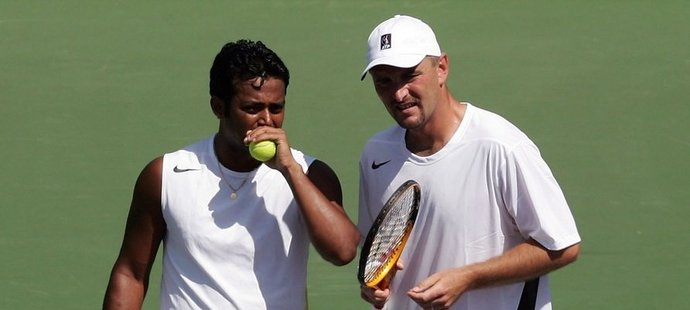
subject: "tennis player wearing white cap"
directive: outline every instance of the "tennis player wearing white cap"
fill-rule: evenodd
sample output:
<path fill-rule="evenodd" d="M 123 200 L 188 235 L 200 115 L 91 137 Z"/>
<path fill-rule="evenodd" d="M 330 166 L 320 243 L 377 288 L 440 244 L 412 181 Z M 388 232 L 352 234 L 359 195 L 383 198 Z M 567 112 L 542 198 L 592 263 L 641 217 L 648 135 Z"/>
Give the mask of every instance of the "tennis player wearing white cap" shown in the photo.
<path fill-rule="evenodd" d="M 408 16 L 398 15 L 379 24 L 371 33 L 368 40 L 367 64 L 361 76 L 371 75 L 376 93 L 397 125 L 376 134 L 367 142 L 360 159 L 360 205 L 358 225 L 361 233 L 365 235 L 386 199 L 397 184 L 409 179 L 417 180 L 422 188 L 421 203 L 416 224 L 388 289 L 378 290 L 362 287 L 362 297 L 376 307 L 396 310 L 413 309 L 551 309 L 551 299 L 547 274 L 576 260 L 579 253 L 580 236 L 564 194 L 535 144 L 520 130 L 504 118 L 466 102 L 457 101 L 448 89 L 449 59 L 441 50 L 432 29 L 421 20 Z"/>

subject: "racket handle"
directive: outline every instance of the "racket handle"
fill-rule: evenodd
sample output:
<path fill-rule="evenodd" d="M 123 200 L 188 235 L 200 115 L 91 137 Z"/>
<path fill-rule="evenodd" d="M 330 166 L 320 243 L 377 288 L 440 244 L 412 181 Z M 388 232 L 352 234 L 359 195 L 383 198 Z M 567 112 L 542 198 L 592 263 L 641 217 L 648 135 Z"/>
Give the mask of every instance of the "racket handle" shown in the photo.
<path fill-rule="evenodd" d="M 394 272 L 391 272 L 383 278 L 376 286 L 381 290 L 385 290 L 385 289 L 389 288 Z"/>
<path fill-rule="evenodd" d="M 389 277 L 387 276 L 380 282 L 378 286 L 381 290 L 385 290 L 385 289 L 389 288 L 391 282 Z"/>

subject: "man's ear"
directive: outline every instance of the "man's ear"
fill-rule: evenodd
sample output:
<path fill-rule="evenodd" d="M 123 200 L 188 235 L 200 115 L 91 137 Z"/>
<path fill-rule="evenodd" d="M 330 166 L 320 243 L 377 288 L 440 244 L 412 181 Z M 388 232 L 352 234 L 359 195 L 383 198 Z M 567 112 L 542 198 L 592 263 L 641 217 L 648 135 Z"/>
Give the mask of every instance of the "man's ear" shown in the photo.
<path fill-rule="evenodd" d="M 224 110 L 224 105 L 225 107 L 224 101 L 220 98 L 216 96 L 212 96 L 210 100 L 210 102 L 211 108 L 215 116 L 219 119 L 223 117 L 225 115 Z"/>
<path fill-rule="evenodd" d="M 449 62 L 448 57 L 446 53 L 442 53 L 438 60 L 438 68 L 437 66 L 438 79 L 439 85 L 444 85 L 446 82 L 448 76 L 449 70 Z"/>

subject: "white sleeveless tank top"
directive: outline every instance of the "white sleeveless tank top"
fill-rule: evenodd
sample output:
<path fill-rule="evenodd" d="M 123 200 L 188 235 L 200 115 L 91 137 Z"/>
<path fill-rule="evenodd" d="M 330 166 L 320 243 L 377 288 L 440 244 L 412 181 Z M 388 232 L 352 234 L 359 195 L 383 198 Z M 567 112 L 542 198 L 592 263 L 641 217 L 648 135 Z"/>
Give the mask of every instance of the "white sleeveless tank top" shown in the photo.
<path fill-rule="evenodd" d="M 308 234 L 299 209 L 288 184 L 280 172 L 263 165 L 248 173 L 237 173 L 220 166 L 213 150 L 213 136 L 164 156 L 162 178 L 162 209 L 167 228 L 165 239 L 160 302 L 161 309 L 306 309 L 306 279 L 309 244 Z M 305 171 L 314 159 L 292 149 L 293 155 Z M 245 178 L 245 183 L 238 189 L 236 199 L 230 199 L 231 191 L 225 181 L 237 188 Z M 225 182 L 221 177 L 219 169 L 223 169 Z"/>

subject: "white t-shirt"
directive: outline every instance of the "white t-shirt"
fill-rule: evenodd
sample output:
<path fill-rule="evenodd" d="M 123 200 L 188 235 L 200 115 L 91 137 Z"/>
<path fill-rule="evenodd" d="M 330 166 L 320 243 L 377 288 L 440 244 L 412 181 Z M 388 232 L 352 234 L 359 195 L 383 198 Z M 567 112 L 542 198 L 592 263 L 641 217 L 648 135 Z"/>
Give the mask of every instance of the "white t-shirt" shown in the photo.
<path fill-rule="evenodd" d="M 421 188 L 421 203 L 416 224 L 401 257 L 406 268 L 397 273 L 391 285 L 391 297 L 386 304 L 387 309 L 418 309 L 417 305 L 405 293 L 428 276 L 440 271 L 482 261 L 500 255 L 529 238 L 534 239 L 550 250 L 561 250 L 580 241 L 574 220 L 560 188 L 534 143 L 516 127 L 498 115 L 467 104 L 467 110 L 459 127 L 449 142 L 438 152 L 424 158 L 408 151 L 404 143 L 405 129 L 395 126 L 373 136 L 366 145 L 360 160 L 360 205 L 358 226 L 364 237 L 386 200 L 399 185 L 409 179 L 417 180 Z M 502 286 L 470 291 L 463 294 L 451 309 L 516 309 L 525 283 Z M 536 309 L 551 309 L 547 276 L 539 278 Z"/>
<path fill-rule="evenodd" d="M 213 137 L 204 140 L 164 156 L 162 176 L 162 209 L 167 228 L 165 239 L 160 302 L 161 309 L 306 309 L 306 279 L 309 242 L 308 234 L 298 206 L 288 185 L 281 173 L 263 165 L 251 172 L 241 173 L 222 168 L 225 179 L 237 189 L 245 178 L 247 182 L 238 190 L 236 199 L 230 199 L 231 191 L 221 176 L 217 159 L 213 150 Z M 293 149 L 292 154 L 305 170 L 314 160 Z"/>

